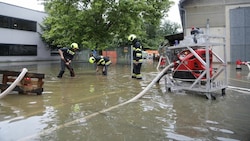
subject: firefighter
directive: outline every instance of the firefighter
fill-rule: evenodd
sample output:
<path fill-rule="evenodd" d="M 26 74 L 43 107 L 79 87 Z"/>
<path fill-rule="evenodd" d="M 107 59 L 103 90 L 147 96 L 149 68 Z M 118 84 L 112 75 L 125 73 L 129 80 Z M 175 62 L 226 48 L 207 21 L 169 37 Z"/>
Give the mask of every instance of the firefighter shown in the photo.
<path fill-rule="evenodd" d="M 136 35 L 132 34 L 128 36 L 128 40 L 132 43 L 133 53 L 133 67 L 132 78 L 141 79 L 142 79 L 141 70 L 141 66 L 143 61 L 142 56 L 142 47 L 140 42 L 137 38 Z"/>
<path fill-rule="evenodd" d="M 62 77 L 65 71 L 65 66 L 70 72 L 70 76 L 72 77 L 76 76 L 75 75 L 74 71 L 71 65 L 72 60 L 74 57 L 75 53 L 79 48 L 78 49 L 78 44 L 76 43 L 72 43 L 70 46 L 70 48 L 66 47 L 60 48 L 58 51 L 61 58 L 61 68 L 59 73 L 57 77 L 59 78 L 63 78 Z"/>
<path fill-rule="evenodd" d="M 96 63 L 97 66 L 96 71 L 97 73 L 99 70 L 100 67 L 102 69 L 102 73 L 103 75 L 107 75 L 107 71 L 108 67 L 111 63 L 110 59 L 108 57 L 100 56 L 92 56 L 89 58 L 89 62 L 93 64 L 94 63 Z"/>

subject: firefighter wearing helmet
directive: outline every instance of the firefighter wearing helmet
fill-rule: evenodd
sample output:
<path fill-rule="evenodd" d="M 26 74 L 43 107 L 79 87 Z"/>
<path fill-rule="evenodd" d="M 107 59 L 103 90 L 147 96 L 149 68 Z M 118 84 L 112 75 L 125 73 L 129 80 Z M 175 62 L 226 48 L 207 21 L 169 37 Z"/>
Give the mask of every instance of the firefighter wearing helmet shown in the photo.
<path fill-rule="evenodd" d="M 74 71 L 71 65 L 71 63 L 74 57 L 75 53 L 79 48 L 77 43 L 73 43 L 69 46 L 71 47 L 65 47 L 58 49 L 59 54 L 61 58 L 61 68 L 59 74 L 57 76 L 58 78 L 62 78 L 63 75 L 65 71 L 65 67 L 66 68 L 70 71 L 70 76 L 72 77 L 76 76 L 75 75 Z"/>
<path fill-rule="evenodd" d="M 95 63 L 97 65 L 96 72 L 98 72 L 100 68 L 102 70 L 102 74 L 104 75 L 108 75 L 107 74 L 108 67 L 111 63 L 110 59 L 108 57 L 100 56 L 94 57 L 96 56 L 92 56 L 89 58 L 89 62 L 92 64 Z"/>
<path fill-rule="evenodd" d="M 141 79 L 142 79 L 141 70 L 141 66 L 143 61 L 142 56 L 142 46 L 140 42 L 137 38 L 136 35 L 132 34 L 128 36 L 128 40 L 132 43 L 133 55 L 133 67 L 132 78 Z"/>

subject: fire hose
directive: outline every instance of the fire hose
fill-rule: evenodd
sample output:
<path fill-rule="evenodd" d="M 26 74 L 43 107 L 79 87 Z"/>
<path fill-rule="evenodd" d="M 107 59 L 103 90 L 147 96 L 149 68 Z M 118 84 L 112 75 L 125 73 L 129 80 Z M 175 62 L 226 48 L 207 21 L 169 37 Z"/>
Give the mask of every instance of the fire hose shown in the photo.
<path fill-rule="evenodd" d="M 61 125 L 44 130 L 41 132 L 37 134 L 26 137 L 19 140 L 29 140 L 37 136 L 46 134 L 51 133 L 54 131 L 65 127 L 79 122 L 84 121 L 93 117 L 97 115 L 102 114 L 106 112 L 110 111 L 119 107 L 135 101 L 140 98 L 156 83 L 161 79 L 163 75 L 165 75 L 168 69 L 173 66 L 173 63 L 172 63 L 167 66 L 153 79 L 149 85 L 138 94 L 134 97 L 129 100 L 119 104 L 111 107 L 91 114 L 78 119 L 72 121 Z"/>
<path fill-rule="evenodd" d="M 247 91 L 245 92 L 250 92 L 250 89 L 246 88 L 238 87 L 233 86 L 229 86 L 227 87 L 234 90 Z"/>
<path fill-rule="evenodd" d="M 18 140 L 20 141 L 31 140 L 29 139 L 34 138 L 41 135 L 45 135 L 53 132 L 54 131 L 67 127 L 67 126 L 75 124 L 79 122 L 79 123 L 81 122 L 89 119 L 100 114 L 102 114 L 112 110 L 120 107 L 129 103 L 134 102 L 138 99 L 145 95 L 148 90 L 164 76 L 169 68 L 173 66 L 173 63 L 171 63 L 162 70 L 151 82 L 147 87 L 134 97 L 129 100 L 119 104 L 111 107 L 91 114 L 83 117 L 64 124 L 59 125 L 55 127 L 52 127 L 48 129 L 44 130 L 39 133 L 28 136 Z M 238 89 L 238 87 L 229 86 L 228 88 L 234 89 Z M 250 91 L 249 89 L 239 89 L 241 90 L 245 90 Z"/>
<path fill-rule="evenodd" d="M 248 68 L 250 72 L 250 62 L 245 62 L 245 64 Z"/>
<path fill-rule="evenodd" d="M 22 71 L 12 84 L 4 91 L 0 94 L 0 99 L 4 97 L 16 87 L 16 86 L 23 78 L 28 71 L 26 68 L 23 68 Z"/>

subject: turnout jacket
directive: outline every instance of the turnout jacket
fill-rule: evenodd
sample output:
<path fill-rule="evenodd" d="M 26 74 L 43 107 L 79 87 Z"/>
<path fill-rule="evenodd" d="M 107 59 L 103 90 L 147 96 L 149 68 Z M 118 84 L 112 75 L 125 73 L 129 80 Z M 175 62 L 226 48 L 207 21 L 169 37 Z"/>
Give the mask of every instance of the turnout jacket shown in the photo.
<path fill-rule="evenodd" d="M 98 56 L 94 58 L 96 59 L 95 62 L 97 65 L 98 66 L 107 66 L 111 64 L 111 62 L 109 58 L 107 57 L 102 56 Z"/>
<path fill-rule="evenodd" d="M 63 54 L 65 61 L 73 60 L 75 53 L 75 52 L 66 47 L 61 48 L 60 49 L 63 53 Z"/>
<path fill-rule="evenodd" d="M 143 59 L 142 58 L 142 47 L 140 41 L 138 39 L 134 39 L 132 42 L 133 52 L 133 62 L 137 62 L 142 63 Z"/>

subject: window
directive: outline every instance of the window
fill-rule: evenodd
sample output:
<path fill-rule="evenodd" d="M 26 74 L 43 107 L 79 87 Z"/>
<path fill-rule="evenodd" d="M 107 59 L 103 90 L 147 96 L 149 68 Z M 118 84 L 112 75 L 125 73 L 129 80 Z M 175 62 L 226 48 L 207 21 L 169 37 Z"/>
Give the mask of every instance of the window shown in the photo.
<path fill-rule="evenodd" d="M 1 52 L 0 51 L 0 56 L 36 56 L 37 54 L 37 45 L 27 45 L 11 44 L 0 44 L 0 48 Z"/>
<path fill-rule="evenodd" d="M 36 32 L 37 24 L 35 21 L 32 21 L 21 19 L 10 17 L 0 15 L 0 27 L 3 28 L 7 28 L 20 30 L 31 31 Z"/>

